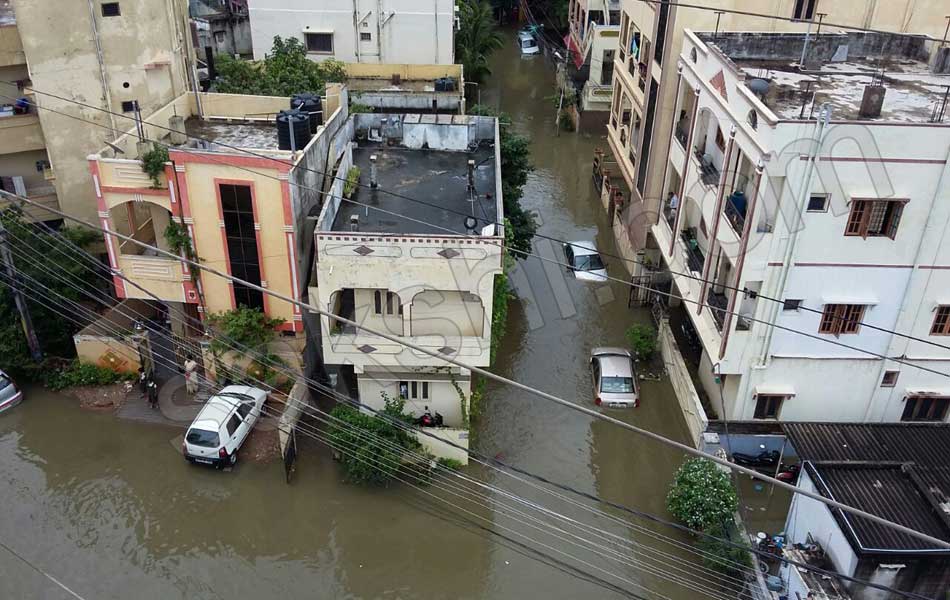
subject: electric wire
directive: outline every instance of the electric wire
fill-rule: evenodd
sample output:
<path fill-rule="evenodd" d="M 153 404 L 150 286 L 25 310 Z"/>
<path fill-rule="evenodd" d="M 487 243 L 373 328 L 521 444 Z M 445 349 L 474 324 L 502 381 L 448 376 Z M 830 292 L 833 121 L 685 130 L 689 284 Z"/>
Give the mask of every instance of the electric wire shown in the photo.
<path fill-rule="evenodd" d="M 644 285 L 605 275 L 603 281 L 614 281 L 629 287 L 646 290 L 652 293 L 700 306 L 707 306 L 710 310 L 743 318 L 748 322 L 761 323 L 773 328 L 841 347 L 944 377 L 950 377 L 948 373 L 914 363 L 902 357 L 893 357 L 807 332 L 766 320 L 742 315 L 738 311 L 710 306 L 701 300 L 697 300 L 677 295 Z M 348 199 L 343 198 L 342 200 L 377 210 L 384 213 L 428 226 L 444 230 L 452 234 L 457 235 L 454 230 L 417 219 L 403 216 L 397 213 Z M 561 267 L 570 268 L 568 264 L 533 253 L 512 249 L 506 251 L 536 258 L 541 261 L 551 263 Z M 74 218 L 60 211 L 45 207 L 46 211 L 78 222 L 90 227 L 106 233 L 106 231 L 91 224 Z M 40 206 L 35 202 L 0 189 L 0 194 L 23 201 L 35 206 Z M 248 170 L 261 176 L 276 179 L 276 177 L 240 167 L 233 167 L 239 169 Z M 489 245 L 494 245 L 506 250 L 503 243 L 484 242 Z M 137 240 L 122 238 L 137 244 L 142 244 Z M 109 235 L 122 235 L 115 232 L 108 232 Z M 342 321 L 341 317 L 333 317 L 338 321 Z M 179 148 L 183 152 L 190 153 L 189 151 Z M 446 360 L 444 356 L 439 356 L 442 360 Z M 209 269 L 206 262 L 205 270 Z M 426 351 L 431 355 L 431 351 Z"/>
<path fill-rule="evenodd" d="M 690 584 L 687 580 L 679 578 L 668 573 L 659 573 L 656 569 L 651 566 L 647 568 L 635 564 L 625 560 L 617 551 L 583 538 L 572 533 L 559 529 L 561 532 L 590 544 L 597 546 L 600 550 L 609 552 L 613 555 L 613 559 L 648 573 L 667 576 L 671 580 L 676 581 L 689 588 Z M 50 294 L 57 293 L 38 280 L 29 275 L 24 274 L 25 277 L 31 280 L 36 284 L 46 289 L 50 293 L 44 293 L 44 298 L 51 301 L 60 303 L 64 307 L 67 302 L 75 308 L 91 314 L 93 319 L 100 316 L 94 312 L 78 303 L 74 300 L 67 298 L 61 296 L 61 300 L 54 300 Z M 533 504 L 512 494 L 505 490 L 479 482 L 476 485 L 487 487 L 500 494 L 523 503 Z M 523 517 L 541 523 L 537 518 L 516 509 L 513 509 L 504 503 L 488 498 L 495 504 L 505 509 L 514 510 L 516 514 Z M 135 320 L 136 317 L 146 320 L 146 316 L 133 310 L 130 312 L 123 312 L 115 307 L 111 308 L 131 320 Z M 304 409 L 306 411 L 309 409 L 318 412 L 326 417 L 344 425 L 348 425 L 335 417 L 315 407 L 307 405 Z M 574 521 L 549 509 L 545 509 L 542 507 L 538 507 L 547 513 L 560 519 L 565 520 L 569 520 L 574 526 L 580 527 Z M 379 438 L 382 443 L 390 445 L 394 450 L 401 451 L 405 451 L 400 447 L 385 439 Z M 35 268 L 43 268 L 43 266 L 25 258 L 20 252 L 18 255 L 21 260 L 26 260 Z M 253 380 L 266 388 L 273 389 L 270 385 L 259 379 L 249 376 Z M 122 332 L 118 328 L 113 326 L 110 332 L 117 336 L 121 336 Z M 427 460 L 426 456 L 414 452 L 416 460 Z M 76 290 L 92 297 L 88 290 L 85 290 L 73 285 Z M 371 433 L 364 430 L 356 430 L 356 433 L 361 436 Z M 676 565 L 671 565 L 661 560 L 660 563 L 681 571 Z M 213 387 L 215 384 L 206 378 L 204 378 L 209 387 Z M 473 483 L 474 481 L 459 474 L 459 477 Z M 168 363 L 167 359 L 158 357 L 159 361 Z M 728 579 L 724 579 L 716 583 L 721 585 Z M 469 489 L 465 489 L 468 494 L 473 492 Z M 177 367 L 174 363 L 166 366 Z M 79 326 L 81 322 L 73 319 Z M 590 528 L 591 526 L 584 524 L 583 527 Z M 310 412 L 306 412 L 312 416 L 317 416 Z M 609 533 L 602 530 L 596 530 L 603 533 Z M 627 540 L 622 540 L 619 536 L 614 536 L 625 542 Z M 103 302 L 101 296 L 98 301 Z M 43 305 L 51 309 L 48 304 Z M 702 591 L 694 589 L 693 591 Z M 105 301 L 108 301 L 107 296 Z M 606 557 L 611 559 L 611 556 Z M 136 313 L 135 315 L 130 313 Z M 287 401 L 284 402 L 289 404 Z M 590 549 L 585 547 L 585 549 Z"/>
<path fill-rule="evenodd" d="M 253 357 L 256 360 L 289 376 L 300 380 L 304 375 L 298 371 L 285 369 L 281 364 L 276 362 L 273 358 L 255 351 L 245 346 L 237 347 L 241 345 L 228 338 L 225 339 L 229 339 L 227 346 Z M 394 424 L 408 431 L 425 433 L 425 431 L 410 427 L 398 420 L 388 416 L 373 409 L 354 401 L 348 397 L 338 393 L 314 380 L 305 379 L 309 385 L 312 385 L 334 396 L 339 400 L 350 403 L 357 408 L 366 408 L 372 411 L 377 417 L 386 418 Z M 96 259 L 77 246 L 73 244 L 65 237 L 59 238 L 72 245 L 74 249 L 78 251 L 80 256 L 85 256 L 92 261 L 93 267 L 102 267 L 101 263 Z M 163 301 L 123 275 L 117 275 L 122 278 L 126 283 L 133 285 L 145 293 L 153 296 L 155 300 L 164 303 Z M 138 318 L 144 322 L 149 318 L 133 310 L 134 316 L 122 311 L 117 311 L 122 315 L 132 319 Z M 24 256 L 23 258 L 29 261 L 31 265 L 36 268 L 40 268 L 49 274 L 55 276 L 45 265 L 39 264 Z M 45 244 L 49 245 L 54 252 L 62 249 L 55 248 L 48 240 L 40 238 Z M 26 242 L 13 234 L 10 234 L 21 243 L 21 247 L 26 247 Z M 97 272 L 96 274 L 105 281 L 111 284 L 111 280 L 104 275 Z M 622 520 L 617 520 L 627 526 L 637 527 L 633 524 Z M 87 293 L 89 292 L 73 285 L 72 287 L 82 293 Z M 183 315 L 188 319 L 197 321 L 198 325 L 202 324 L 191 316 Z M 44 225 L 43 226 L 46 230 L 55 235 L 59 235 Z M 711 570 L 707 571 L 715 576 L 719 576 L 721 574 Z M 452 445 L 463 451 L 469 451 L 463 447 L 452 444 Z M 487 466 L 497 469 L 498 468 L 488 463 L 483 463 Z M 107 297 L 103 303 L 106 304 L 112 299 Z M 78 260 L 74 257 L 69 257 L 74 261 L 78 263 Z M 657 551 L 658 553 L 671 556 L 661 551 Z M 601 532 L 610 535 L 615 535 L 608 532 Z M 621 540 L 620 536 L 614 536 Z M 217 334 L 216 338 L 222 337 Z M 588 508 L 585 504 L 581 506 Z"/>
<path fill-rule="evenodd" d="M 512 514 L 545 526 L 554 527 L 557 531 L 584 543 L 572 542 L 563 536 L 554 536 L 562 540 L 649 574 L 660 576 L 700 593 L 706 593 L 681 575 L 695 576 L 695 573 L 684 571 L 681 567 L 646 555 L 646 560 L 651 560 L 680 573 L 680 576 L 653 564 L 637 564 L 625 558 L 620 551 L 544 522 L 540 519 L 491 497 L 463 486 L 454 486 L 463 490 L 463 495 L 467 498 L 472 495 L 484 498 L 498 507 L 498 512 L 517 520 Z M 72 321 L 78 326 L 82 327 L 82 320 L 68 316 L 52 306 L 56 305 L 65 310 L 69 304 L 72 309 L 86 314 L 87 318 L 94 319 L 101 316 L 75 301 L 60 295 L 58 300 L 52 297 L 56 292 L 32 276 L 24 275 L 26 279 L 32 280 L 34 284 L 46 289 L 48 293 L 40 292 L 46 301 L 39 301 L 34 294 L 27 294 L 30 299 Z M 371 436 L 392 450 L 405 453 L 418 460 L 428 461 L 429 457 L 405 449 L 368 431 L 354 427 L 328 413 L 311 405 L 301 406 L 303 412 L 328 424 L 351 429 L 360 438 Z M 593 530 L 602 533 L 609 533 L 587 524 L 581 524 L 561 514 L 521 498 L 508 491 L 478 481 L 477 486 L 486 487 L 498 494 L 534 508 L 568 523 L 583 531 Z M 154 356 L 153 361 L 173 369 L 177 368 L 177 364 L 161 356 Z M 260 379 L 247 375 L 246 377 L 262 387 L 273 391 L 273 387 Z M 124 333 L 115 326 L 102 328 L 118 337 Z M 720 577 L 713 585 L 723 586 L 734 582 L 724 577 Z M 213 388 L 216 384 L 206 377 L 201 376 L 207 388 Z M 129 348 L 121 348 L 118 352 L 127 354 L 129 358 L 136 358 Z M 279 419 L 280 414 L 264 409 L 263 413 Z M 131 314 L 112 308 L 129 319 L 134 318 Z M 458 493 L 441 485 L 443 490 L 460 497 Z M 632 543 L 615 536 L 625 543 L 616 545 L 627 547 Z M 472 483 L 476 481 L 461 475 L 457 477 Z M 281 401 L 288 406 L 294 404 L 288 400 Z M 5 274 L 0 274 L 0 281 L 7 279 Z M 139 312 L 136 316 L 147 319 Z M 529 525 L 538 530 L 539 526 Z M 637 551 L 637 547 L 627 549 Z M 602 534 L 599 538 L 607 540 Z"/>
<path fill-rule="evenodd" d="M 213 141 L 165 126 L 148 123 L 152 127 L 171 133 L 183 135 L 190 139 L 211 143 L 237 152 L 287 165 L 294 166 L 290 161 L 217 141 Z M 748 296 L 754 293 L 756 298 L 785 305 L 785 300 L 758 293 L 726 283 L 722 284 L 687 271 L 666 270 L 671 274 L 719 287 Z M 369 189 L 444 212 L 464 217 L 472 216 L 467 213 L 422 200 L 397 192 L 357 182 L 356 187 Z M 855 324 L 935 347 L 950 350 L 949 345 L 856 319 Z M 459 233 L 453 230 L 348 198 L 340 198 L 341 200 L 399 218 L 467 237 L 478 237 Z M 135 117 L 111 111 L 73 99 L 29 88 L 35 93 L 134 121 Z M 28 104 L 40 110 L 46 110 L 112 131 L 111 127 L 60 111 L 41 106 L 34 101 L 27 100 Z M 302 165 L 295 165 L 299 169 L 336 180 L 347 181 L 346 178 Z M 601 255 L 628 263 L 643 266 L 652 266 L 642 261 L 600 251 Z M 206 154 L 167 144 L 158 140 L 142 138 L 166 148 L 190 154 Z M 578 247 L 575 243 L 536 232 L 533 236 L 567 246 Z M 738 312 L 715 307 L 701 300 L 693 302 L 715 312 L 737 316 Z M 312 191 L 320 195 L 335 197 L 328 192 L 294 182 L 288 182 L 293 186 Z M 246 167 L 227 165 L 267 178 L 278 180 L 275 176 Z M 815 314 L 824 314 L 824 310 L 809 307 L 799 303 L 797 308 Z M 504 222 L 494 221 L 483 217 L 486 225 L 505 226 Z M 538 255 L 506 248 L 507 252 L 515 252 L 526 257 Z M 0 80 L 4 84 L 15 86 L 16 82 Z M 11 96 L 0 94 L 0 96 L 9 100 L 18 100 Z M 764 322 L 750 317 L 743 317 L 754 322 Z M 632 283 L 623 280 L 615 279 L 626 284 Z M 216 161 L 226 165 L 226 161 Z"/>
<path fill-rule="evenodd" d="M 946 375 L 945 373 L 894 358 L 864 350 L 854 346 L 777 324 L 777 323 L 744 315 L 737 311 L 711 305 L 701 299 L 695 300 L 611 276 L 605 276 L 605 280 L 615 281 L 627 286 L 642 289 L 699 306 L 720 314 L 741 317 L 749 322 L 760 323 L 785 330 L 887 360 L 936 374 Z M 459 233 L 452 229 L 348 198 L 340 198 L 340 200 L 401 219 L 444 231 L 453 235 L 464 237 L 479 237 Z M 856 320 L 855 324 L 940 348 L 950 350 L 950 346 L 937 342 L 865 322 Z M 753 294 L 750 290 L 716 282 L 689 273 L 669 270 L 670 273 L 747 295 Z M 403 199 L 462 216 L 472 216 L 466 214 L 381 188 L 372 188 L 378 191 Z M 486 244 L 498 246 L 504 251 L 553 263 L 570 269 L 570 265 L 544 257 L 538 254 L 505 247 L 502 243 L 485 242 Z M 218 142 L 213 142 L 220 146 L 253 156 L 270 160 L 284 164 L 292 164 L 285 160 Z M 281 181 L 278 177 L 246 167 L 231 165 L 224 160 L 218 160 L 211 157 L 213 161 L 266 178 Z M 111 130 L 111 128 L 77 116 L 40 106 L 34 102 L 28 102 L 38 109 L 50 111 L 100 127 Z M 188 154 L 200 154 L 209 158 L 209 153 L 204 153 L 170 145 L 160 141 L 144 138 L 153 143 Z M 44 92 L 33 90 L 37 93 L 48 95 L 69 102 L 74 102 L 82 106 L 102 111 L 106 110 L 77 101 Z M 184 135 L 190 139 L 209 141 L 205 138 L 196 137 L 164 126 L 148 124 L 159 129 Z M 326 196 L 335 197 L 328 192 L 289 181 L 289 184 Z M 566 246 L 576 246 L 576 244 L 541 234 L 535 233 L 534 236 L 561 243 Z M 338 180 L 343 178 L 300 165 L 301 169 Z M 607 253 L 600 254 L 636 264 L 647 265 L 642 262 Z M 823 315 L 824 311 L 799 304 L 800 310 Z M 784 300 L 755 293 L 757 297 L 770 301 L 785 304 Z M 503 227 L 504 223 L 487 221 L 485 223 Z M 356 182 L 357 187 L 370 187 L 369 185 Z M 110 113 L 129 119 L 134 118 L 116 113 Z M 0 94 L 1 97 L 13 100 L 13 97 Z"/>
<path fill-rule="evenodd" d="M 483 368 L 472 365 L 388 333 L 374 329 L 275 291 L 230 275 L 125 235 L 102 228 L 59 210 L 51 210 L 56 214 L 104 234 L 128 241 L 168 258 L 185 263 L 193 267 L 316 313 L 354 327 L 447 363 L 465 368 L 484 377 L 495 380 L 570 409 L 613 424 L 678 449 L 688 454 L 702 457 L 731 469 L 821 502 L 827 505 L 888 527 L 942 548 L 950 548 L 950 543 L 945 541 L 813 492 L 804 490 L 751 469 L 728 461 L 651 431 L 636 426 L 541 390 L 496 374 Z M 30 205 L 39 205 L 34 200 L 0 190 L 0 194 Z"/>
<path fill-rule="evenodd" d="M 578 495 L 592 499 L 615 507 L 638 516 L 645 517 L 653 521 L 662 524 L 671 526 L 704 537 L 717 540 L 726 544 L 749 551 L 770 559 L 776 559 L 774 555 L 752 548 L 745 547 L 735 543 L 728 539 L 716 538 L 705 533 L 691 530 L 678 524 L 658 519 L 655 516 L 644 513 L 640 513 L 622 505 L 618 505 L 566 486 L 545 480 L 545 479 L 494 459 L 489 459 L 512 470 L 524 473 L 534 478 L 549 484 L 566 490 Z M 783 557 L 776 557 L 783 562 L 789 564 L 828 576 L 833 577 L 837 577 L 862 585 L 891 592 L 911 598 L 919 598 L 924 599 L 924 597 L 914 594 L 891 589 L 880 585 L 867 582 L 846 576 L 842 576 L 836 573 L 816 568 L 806 564 L 790 560 Z M 559 497 L 585 509 L 598 513 L 626 526 L 635 528 L 639 527 L 629 521 L 618 519 L 613 516 L 588 506 L 582 503 L 578 503 L 572 499 L 561 496 L 546 488 L 536 485 L 512 475 L 489 462 L 483 462 L 486 466 L 490 466 L 496 470 L 530 485 Z M 331 394 L 356 407 L 373 412 L 378 417 L 388 417 L 385 413 L 381 413 L 372 408 L 355 401 L 338 393 L 334 390 L 327 388 Z M 395 423 L 403 427 L 410 431 L 433 437 L 436 437 L 422 429 L 410 428 L 406 424 L 394 419 L 389 419 Z M 467 452 L 474 457 L 477 455 L 469 450 L 446 440 L 441 440 L 441 438 L 436 438 L 443 442 L 452 446 L 462 451 Z M 666 536 L 662 536 L 663 541 L 672 542 L 683 547 L 688 550 L 697 551 L 691 547 Z M 85 255 L 98 264 L 98 261 L 80 248 L 80 255 Z M 657 536 L 652 531 L 646 528 L 642 528 L 647 534 L 654 538 Z M 306 415 L 307 408 L 313 408 L 309 405 L 303 405 L 302 410 Z M 77 248 L 68 238 L 62 237 L 67 243 Z M 732 568 L 738 568 L 741 572 L 741 566 L 737 563 L 733 563 Z M 672 558 L 672 556 L 659 550 L 658 553 Z M 699 553 L 704 559 L 708 558 L 707 553 Z M 712 559 L 716 562 L 723 562 L 719 557 Z M 624 539 L 608 532 L 604 532 L 620 539 Z M 499 493 L 508 493 L 503 490 L 498 489 Z M 268 384 L 261 382 L 265 387 L 270 388 Z M 309 380 L 313 383 L 321 387 L 319 383 Z M 140 287 L 133 282 L 127 280 L 128 282 Z M 44 225 L 42 226 L 50 231 L 48 227 Z M 752 572 L 749 568 L 745 570 Z M 291 376 L 296 376 L 292 372 Z M 210 387 L 214 387 L 213 382 Z M 145 319 L 144 315 L 140 315 Z M 157 300 L 162 301 L 156 297 Z"/>
<path fill-rule="evenodd" d="M 9 553 L 38 573 L 52 582 L 75 599 L 80 600 L 85 600 L 82 596 L 67 586 L 45 570 L 38 566 L 33 562 L 29 560 L 2 541 L 0 541 L 0 547 L 2 547 Z"/>
<path fill-rule="evenodd" d="M 707 590 L 697 586 L 688 580 L 676 576 L 664 571 L 658 567 L 639 565 L 624 558 L 618 551 L 566 531 L 549 523 L 546 523 L 539 519 L 521 511 L 514 509 L 500 501 L 485 496 L 491 503 L 497 506 L 496 512 L 503 515 L 511 518 L 517 520 L 513 515 L 517 515 L 553 529 L 554 531 L 562 533 L 581 541 L 584 544 L 577 542 L 573 542 L 562 535 L 555 533 L 547 532 L 538 525 L 527 525 L 533 528 L 550 535 L 562 541 L 566 541 L 575 545 L 582 549 L 631 567 L 648 574 L 654 575 L 683 586 L 692 591 L 709 595 Z M 30 299 L 65 318 L 70 320 L 78 326 L 82 326 L 82 321 L 64 312 L 66 303 L 72 304 L 74 309 L 89 311 L 94 317 L 98 315 L 72 300 L 63 298 L 59 301 L 50 298 L 49 295 L 44 296 L 47 301 L 37 299 L 35 295 L 31 295 Z M 651 592 L 648 588 L 605 569 L 592 564 L 567 553 L 557 550 L 557 552 L 573 559 L 580 563 L 594 568 L 616 578 Z M 473 492 L 467 489 L 462 495 L 444 486 L 435 486 L 440 489 L 458 497 L 474 502 L 470 497 Z M 270 417 L 279 418 L 280 414 L 266 408 L 262 408 L 262 413 Z M 395 478 L 425 493 L 422 489 L 396 476 Z M 358 428 L 354 428 L 355 433 L 362 435 L 372 433 Z M 454 507 L 470 514 L 472 513 L 453 503 Z M 5 280 L 7 275 L 0 273 L 0 280 Z M 157 358 L 158 362 L 164 362 L 168 363 L 167 359 Z M 54 307 L 57 302 L 63 302 L 58 309 Z M 532 538 L 523 534 L 518 534 L 529 540 Z M 119 336 L 121 332 L 116 330 L 112 332 Z M 219 397 L 227 403 L 229 401 L 224 397 Z M 548 545 L 541 543 L 543 547 L 552 548 Z M 670 600 L 667 596 L 660 595 L 660 597 Z M 213 384 L 210 380 L 205 379 L 206 383 Z M 338 446 L 337 442 L 327 442 L 332 445 L 335 444 Z M 41 282 L 34 280 L 34 282 L 42 286 Z M 267 386 L 267 384 L 259 380 L 255 380 Z M 558 514 L 548 510 L 548 514 Z M 510 491 L 504 494 L 511 497 Z M 304 429 L 305 434 L 312 433 Z M 359 457 L 354 455 L 354 457 L 362 461 Z M 508 530 L 514 532 L 511 528 L 505 528 Z M 169 366 L 176 366 L 173 362 Z M 421 458 L 427 458 L 420 455 L 418 456 Z M 389 467 L 397 466 L 390 464 Z M 330 416 L 327 412 L 323 414 Z M 334 422 L 323 420 L 329 423 Z M 310 416 L 315 416 L 311 412 Z M 382 464 L 377 461 L 377 465 Z M 605 550 L 608 554 L 603 554 Z M 125 349 L 127 353 L 130 350 Z"/>

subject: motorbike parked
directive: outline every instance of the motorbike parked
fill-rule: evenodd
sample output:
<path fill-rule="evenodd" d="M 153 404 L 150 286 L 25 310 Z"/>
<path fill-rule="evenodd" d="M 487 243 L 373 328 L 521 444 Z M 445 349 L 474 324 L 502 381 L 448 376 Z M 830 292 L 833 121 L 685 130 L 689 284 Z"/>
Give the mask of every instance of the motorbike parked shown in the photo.
<path fill-rule="evenodd" d="M 773 468 L 778 464 L 780 456 L 779 452 L 774 450 L 770 451 L 764 450 L 755 455 L 738 452 L 732 454 L 733 461 L 737 464 L 744 466 L 761 469 Z"/>

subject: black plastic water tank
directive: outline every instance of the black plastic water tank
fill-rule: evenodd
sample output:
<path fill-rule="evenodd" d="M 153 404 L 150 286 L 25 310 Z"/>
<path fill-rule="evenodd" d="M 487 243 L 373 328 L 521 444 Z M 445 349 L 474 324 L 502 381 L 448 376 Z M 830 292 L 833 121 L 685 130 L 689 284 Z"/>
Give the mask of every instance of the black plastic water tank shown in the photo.
<path fill-rule="evenodd" d="M 308 92 L 293 95 L 290 104 L 290 108 L 301 110 L 309 114 L 310 122 L 310 132 L 315 134 L 319 126 L 323 124 L 322 102 L 322 98 L 318 95 Z"/>
<path fill-rule="evenodd" d="M 310 118 L 308 114 L 300 110 L 293 109 L 280 111 L 276 118 L 278 137 L 278 145 L 280 150 L 302 150 L 307 144 L 311 138 L 310 125 Z M 291 142 L 291 127 L 293 131 L 293 145 Z"/>
<path fill-rule="evenodd" d="M 444 77 L 443 80 L 443 91 L 452 92 L 456 91 L 456 82 L 455 78 L 451 77 Z"/>

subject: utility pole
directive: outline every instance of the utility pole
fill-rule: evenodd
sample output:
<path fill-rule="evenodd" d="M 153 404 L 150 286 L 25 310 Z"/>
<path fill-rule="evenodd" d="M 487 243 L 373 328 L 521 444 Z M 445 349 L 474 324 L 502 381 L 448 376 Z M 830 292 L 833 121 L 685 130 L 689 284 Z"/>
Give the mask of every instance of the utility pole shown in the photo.
<path fill-rule="evenodd" d="M 8 232 L 2 222 L 0 222 L 0 253 L 14 298 L 16 306 L 20 314 L 22 327 L 33 359 L 37 363 L 41 362 L 43 358 L 38 339 L 35 332 L 27 304 L 19 288 L 16 271 L 9 248 Z"/>

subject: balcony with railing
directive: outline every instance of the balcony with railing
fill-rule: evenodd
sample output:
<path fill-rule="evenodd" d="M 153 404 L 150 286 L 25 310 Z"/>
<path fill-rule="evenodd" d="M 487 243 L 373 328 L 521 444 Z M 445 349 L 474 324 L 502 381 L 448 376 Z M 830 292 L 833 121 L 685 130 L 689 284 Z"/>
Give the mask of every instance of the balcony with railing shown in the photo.
<path fill-rule="evenodd" d="M 685 228 L 680 235 L 681 244 L 686 256 L 686 262 L 690 271 L 701 274 L 705 261 L 705 255 L 700 246 L 699 240 L 695 228 Z"/>
<path fill-rule="evenodd" d="M 707 304 L 715 322 L 718 330 L 722 332 L 724 325 L 726 313 L 728 306 L 728 298 L 724 291 L 717 292 L 712 287 L 707 294 Z"/>

